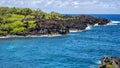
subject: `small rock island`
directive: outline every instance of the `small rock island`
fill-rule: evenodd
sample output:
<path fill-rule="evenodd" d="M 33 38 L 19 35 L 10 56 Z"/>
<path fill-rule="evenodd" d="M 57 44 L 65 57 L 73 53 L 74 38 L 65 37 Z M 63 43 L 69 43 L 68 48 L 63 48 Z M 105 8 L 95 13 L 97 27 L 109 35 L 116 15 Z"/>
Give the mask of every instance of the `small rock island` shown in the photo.
<path fill-rule="evenodd" d="M 75 16 L 63 15 L 56 12 L 47 13 L 40 10 L 41 9 L 33 10 L 29 8 L 19 8 L 11 7 L 13 8 L 5 7 L 0 7 L 0 36 L 15 35 L 21 36 L 36 35 L 38 36 L 43 35 L 50 35 L 63 34 L 67 34 L 72 30 L 78 30 L 76 31 L 85 30 L 88 26 L 89 25 L 95 26 L 94 25 L 96 24 L 102 26 L 107 24 L 110 23 L 110 20 L 103 18 L 97 18 L 92 16 L 86 15 Z"/>
<path fill-rule="evenodd" d="M 120 68 L 120 58 L 118 57 L 108 57 L 107 56 L 103 57 L 103 59 L 101 61 L 101 63 L 99 67 L 97 68 Z"/>

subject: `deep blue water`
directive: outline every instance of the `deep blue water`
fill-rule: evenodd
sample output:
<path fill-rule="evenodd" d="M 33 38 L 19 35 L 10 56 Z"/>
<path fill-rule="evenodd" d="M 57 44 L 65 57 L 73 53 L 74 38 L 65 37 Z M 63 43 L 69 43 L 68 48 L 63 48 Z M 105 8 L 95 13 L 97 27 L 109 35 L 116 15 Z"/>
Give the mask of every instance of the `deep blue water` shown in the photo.
<path fill-rule="evenodd" d="M 98 17 L 102 17 L 110 19 L 114 21 L 114 24 L 107 26 L 99 26 L 93 27 L 89 30 L 81 32 L 71 33 L 67 35 L 55 37 L 32 37 L 27 38 L 23 37 L 19 38 L 12 38 L 0 39 L 0 68 L 97 68 L 98 64 L 99 65 L 98 61 L 104 56 L 116 56 L 120 57 L 120 15 L 92 15 Z"/>

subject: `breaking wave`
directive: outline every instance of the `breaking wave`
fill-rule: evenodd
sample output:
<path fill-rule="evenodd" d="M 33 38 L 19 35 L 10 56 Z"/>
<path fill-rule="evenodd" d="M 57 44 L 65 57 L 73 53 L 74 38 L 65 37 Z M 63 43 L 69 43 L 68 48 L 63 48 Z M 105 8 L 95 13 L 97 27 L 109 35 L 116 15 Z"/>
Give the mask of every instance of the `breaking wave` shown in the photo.
<path fill-rule="evenodd" d="M 120 24 L 120 21 L 111 21 L 113 22 L 106 24 L 109 25 L 116 25 Z"/>

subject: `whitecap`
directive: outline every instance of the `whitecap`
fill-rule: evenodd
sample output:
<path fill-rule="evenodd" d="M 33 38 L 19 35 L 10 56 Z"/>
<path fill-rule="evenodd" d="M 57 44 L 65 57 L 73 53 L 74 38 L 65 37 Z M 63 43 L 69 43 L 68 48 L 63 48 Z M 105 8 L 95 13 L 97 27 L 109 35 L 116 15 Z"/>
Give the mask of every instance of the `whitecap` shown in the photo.
<path fill-rule="evenodd" d="M 99 26 L 98 23 L 93 26 Z"/>
<path fill-rule="evenodd" d="M 1 36 L 0 37 L 2 39 L 6 38 L 10 38 L 21 37 L 54 37 L 63 36 L 60 34 L 53 34 L 49 35 L 51 34 L 47 35 L 48 34 L 44 35 L 31 35 L 23 36 L 13 35 Z"/>
<path fill-rule="evenodd" d="M 120 24 L 120 21 L 111 21 L 111 22 L 106 25 L 116 25 Z"/>
<path fill-rule="evenodd" d="M 119 24 L 109 23 L 106 25 L 117 25 Z"/>
<path fill-rule="evenodd" d="M 93 27 L 91 25 L 87 25 L 86 29 L 84 30 L 89 30 Z"/>
<path fill-rule="evenodd" d="M 59 34 L 55 34 L 51 35 L 39 35 L 41 36 L 37 35 L 29 35 L 25 37 L 57 37 L 62 35 Z"/>
<path fill-rule="evenodd" d="M 97 64 L 101 64 L 101 61 L 98 61 Z"/>
<path fill-rule="evenodd" d="M 120 24 L 120 21 L 113 21 L 110 23 L 107 24 L 109 25 L 116 25 Z"/>
<path fill-rule="evenodd" d="M 70 32 L 82 32 L 84 30 L 70 30 Z"/>
<path fill-rule="evenodd" d="M 120 21 L 112 21 L 112 23 L 118 24 L 119 22 L 120 24 Z"/>

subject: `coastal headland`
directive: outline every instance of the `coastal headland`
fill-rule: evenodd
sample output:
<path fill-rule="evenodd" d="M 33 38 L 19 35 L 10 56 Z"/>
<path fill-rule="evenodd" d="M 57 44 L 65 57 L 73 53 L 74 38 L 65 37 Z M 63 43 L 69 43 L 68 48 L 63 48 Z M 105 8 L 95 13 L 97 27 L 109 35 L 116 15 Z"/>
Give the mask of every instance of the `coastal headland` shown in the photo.
<path fill-rule="evenodd" d="M 107 24 L 110 23 L 110 20 L 104 18 L 100 18 L 99 16 L 99 18 L 87 15 L 72 16 L 68 15 L 63 15 L 56 12 L 47 13 L 42 11 L 43 10 L 37 9 L 38 10 L 33 10 L 29 8 L 19 8 L 11 7 L 13 8 L 5 7 L 0 7 L 0 36 L 16 35 L 20 36 L 24 36 L 35 35 L 39 36 L 44 35 L 55 35 L 60 34 L 62 35 L 67 34 L 71 31 L 78 30 L 76 31 L 81 31 L 86 29 L 89 25 L 93 26 L 97 24 L 98 25 L 102 26 Z"/>

